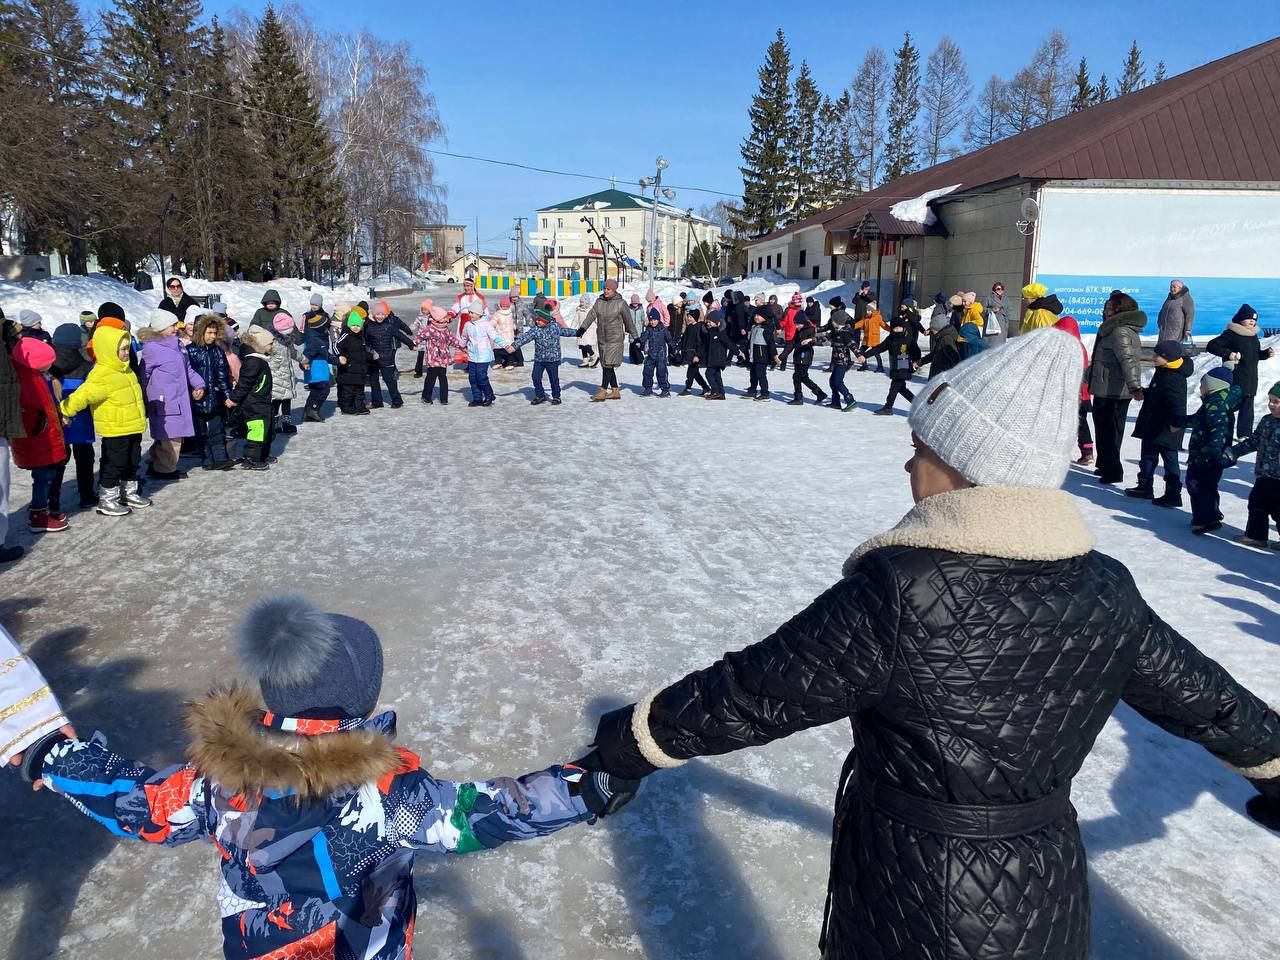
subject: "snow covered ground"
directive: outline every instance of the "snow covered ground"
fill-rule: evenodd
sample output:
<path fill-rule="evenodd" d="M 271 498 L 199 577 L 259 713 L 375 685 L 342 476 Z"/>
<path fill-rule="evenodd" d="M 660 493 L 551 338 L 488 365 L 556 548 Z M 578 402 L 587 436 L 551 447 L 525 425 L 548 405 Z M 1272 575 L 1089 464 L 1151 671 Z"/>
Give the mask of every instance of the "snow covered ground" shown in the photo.
<path fill-rule="evenodd" d="M 529 408 L 529 367 L 493 376 L 499 402 L 489 410 L 418 405 L 406 376 L 407 408 L 301 427 L 269 473 L 200 474 L 157 492 L 155 507 L 119 521 L 73 513 L 71 531 L 33 543 L 29 555 L 0 571 L 0 619 L 43 666 L 82 731 L 104 729 L 116 749 L 158 763 L 182 758 L 182 704 L 229 678 L 228 634 L 246 601 L 276 589 L 298 589 L 377 626 L 387 649 L 383 703 L 400 711 L 400 735 L 437 775 L 460 778 L 519 773 L 579 754 L 600 714 L 762 636 L 834 581 L 848 552 L 908 510 L 906 417 L 872 418 L 888 382 L 873 372 L 849 377 L 861 407 L 847 414 L 809 406 L 638 397 L 639 369 L 622 367 L 623 401 L 590 405 L 599 372 L 564 366 L 565 405 Z M 828 870 L 832 796 L 850 735 L 839 723 L 766 747 L 656 775 L 630 809 L 607 823 L 461 860 L 419 862 L 419 953 L 470 958 L 813 958 Z M 1092 861 L 1096 957 L 1105 960 L 1229 960 L 1280 955 L 1280 917 L 1273 905 L 1280 841 L 1242 815 L 1252 789 L 1199 749 L 1166 736 L 1122 706 L 1104 732 L 1072 791 Z M 10 919 L 0 937 L 0 955 L 19 960 L 60 955 L 137 960 L 218 955 L 216 854 L 203 844 L 170 851 L 113 839 L 58 799 L 0 776 L 0 896 Z M 1081 471 L 1069 481 L 1104 550 L 1125 561 L 1159 613 L 1272 703 L 1280 693 L 1280 556 L 1190 534 L 1187 511 L 1166 512 L 1095 485 Z M 1222 481 L 1228 536 L 1242 529 L 1252 457 Z M 25 519 L 29 475 L 15 470 L 14 522 Z M 727 372 L 731 394 L 746 386 L 744 372 Z M 1126 444 L 1130 477 L 1138 449 Z"/>
<path fill-rule="evenodd" d="M 164 295 L 162 278 L 152 273 L 155 289 L 141 292 L 108 276 L 97 274 L 89 276 L 65 276 L 25 283 L 0 280 L 0 308 L 10 317 L 15 319 L 20 309 L 31 308 L 42 314 L 45 328 L 50 332 L 63 323 L 76 323 L 82 309 L 96 311 L 101 302 L 112 301 L 120 304 L 133 323 L 143 323 Z M 368 286 L 341 285 L 332 290 L 326 286 L 299 279 L 281 278 L 269 283 L 214 281 L 184 278 L 184 290 L 199 301 L 211 293 L 228 305 L 229 315 L 245 323 L 260 306 L 262 297 L 269 288 L 281 294 L 283 307 L 298 318 L 307 311 L 312 293 L 321 292 L 328 307 L 342 300 L 352 303 L 368 298 Z"/>

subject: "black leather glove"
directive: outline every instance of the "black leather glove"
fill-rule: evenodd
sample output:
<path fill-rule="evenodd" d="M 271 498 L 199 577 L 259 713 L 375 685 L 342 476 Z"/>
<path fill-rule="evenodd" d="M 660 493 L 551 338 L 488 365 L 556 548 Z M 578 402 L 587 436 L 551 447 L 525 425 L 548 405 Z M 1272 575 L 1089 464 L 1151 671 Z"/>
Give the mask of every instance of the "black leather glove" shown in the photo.
<path fill-rule="evenodd" d="M 27 748 L 23 753 L 20 774 L 24 781 L 32 784 L 41 779 L 45 757 L 53 747 L 69 738 L 59 730 L 54 730 Z"/>
<path fill-rule="evenodd" d="M 640 787 L 640 781 L 615 777 L 599 769 L 587 765 L 592 762 L 589 755 L 581 760 L 565 765 L 564 770 L 568 776 L 570 794 L 580 796 L 588 810 L 597 818 L 611 815 L 617 812 L 634 798 Z"/>
<path fill-rule="evenodd" d="M 586 327 L 580 327 L 576 329 L 576 334 L 579 339 L 584 335 L 586 331 Z"/>
<path fill-rule="evenodd" d="M 592 752 L 584 759 L 598 764 L 595 768 L 625 779 L 640 779 L 656 771 L 657 767 L 644 758 L 632 730 L 632 716 L 636 705 L 632 704 L 605 714 L 599 719 Z"/>

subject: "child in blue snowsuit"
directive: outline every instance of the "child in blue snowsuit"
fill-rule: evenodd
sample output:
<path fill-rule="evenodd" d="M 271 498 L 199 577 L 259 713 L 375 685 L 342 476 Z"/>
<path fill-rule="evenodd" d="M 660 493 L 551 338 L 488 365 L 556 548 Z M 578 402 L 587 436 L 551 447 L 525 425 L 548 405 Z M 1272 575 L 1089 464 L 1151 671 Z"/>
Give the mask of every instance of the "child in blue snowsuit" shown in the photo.
<path fill-rule="evenodd" d="M 462 782 L 438 779 L 423 769 L 418 755 L 394 744 L 395 713 L 373 715 L 382 682 L 382 651 L 378 635 L 362 620 L 322 612 L 300 596 L 262 600 L 239 626 L 238 658 L 260 687 L 261 699 L 245 688 L 224 689 L 193 705 L 188 723 L 193 739 L 188 763 L 157 770 L 112 752 L 101 732 L 84 741 L 53 732 L 29 747 L 21 759 L 23 775 L 59 793 L 117 837 L 171 846 L 202 839 L 217 849 L 222 884 L 218 894 L 225 957 L 234 960 L 275 956 L 393 960 L 410 955 L 416 910 L 412 873 L 415 852 L 467 854 L 541 836 L 613 813 L 630 800 L 639 783 L 560 764 L 519 777 Z"/>
<path fill-rule="evenodd" d="M 1186 480 L 1186 487 L 1191 503 L 1191 530 L 1193 534 L 1205 534 L 1221 529 L 1223 516 L 1220 510 L 1219 483 L 1225 468 L 1233 463 L 1229 450 L 1232 436 L 1232 414 L 1241 403 L 1241 393 L 1231 370 L 1220 366 L 1202 376 L 1200 390 L 1202 405 L 1192 417 Z"/>
<path fill-rule="evenodd" d="M 560 405 L 562 401 L 558 370 L 562 359 L 560 339 L 564 337 L 577 337 L 576 329 L 563 327 L 557 323 L 551 310 L 544 306 L 534 310 L 534 324 L 515 340 L 510 349 L 517 352 L 525 344 L 532 341 L 535 345 L 535 358 L 532 373 L 535 393 L 530 405 L 540 405 L 548 402 L 543 383 L 544 374 L 549 378 L 551 390 L 551 404 Z"/>
<path fill-rule="evenodd" d="M 668 358 L 669 349 L 673 346 L 673 340 L 668 328 L 661 324 L 661 312 L 652 306 L 646 314 L 645 325 L 640 334 L 639 342 L 644 355 L 642 382 L 644 396 L 652 396 L 655 371 L 656 373 L 661 397 L 669 397 Z"/>
<path fill-rule="evenodd" d="M 331 390 L 331 365 L 335 362 L 330 349 L 331 316 L 323 309 L 323 297 L 316 293 L 311 297 L 310 306 L 303 319 L 303 358 L 307 362 L 306 377 L 308 394 L 304 407 L 304 422 L 323 422 L 321 409 Z"/>

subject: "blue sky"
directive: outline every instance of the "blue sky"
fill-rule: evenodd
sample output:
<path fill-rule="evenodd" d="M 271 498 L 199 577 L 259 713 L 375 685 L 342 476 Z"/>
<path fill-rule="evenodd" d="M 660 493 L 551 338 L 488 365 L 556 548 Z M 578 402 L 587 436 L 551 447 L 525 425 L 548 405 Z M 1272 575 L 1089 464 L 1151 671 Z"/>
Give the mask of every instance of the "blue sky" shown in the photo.
<path fill-rule="evenodd" d="M 389 40 L 407 39 L 425 63 L 447 133 L 446 149 L 625 181 L 651 175 L 658 153 L 671 163 L 663 178 L 678 189 L 677 205 L 698 207 L 718 196 L 682 188 L 699 187 L 733 193 L 741 190 L 738 146 L 747 129 L 746 110 L 766 48 L 778 26 L 785 31 L 795 64 L 806 58 L 822 91 L 836 95 L 849 82 L 868 46 L 879 43 L 891 54 L 909 28 L 924 59 L 944 33 L 962 45 L 975 88 L 994 72 L 1006 78 L 1029 60 L 1039 41 L 1055 26 L 1067 33 L 1073 57 L 1088 56 L 1091 72 L 1117 77 L 1131 41 L 1137 38 L 1150 74 L 1162 58 L 1173 75 L 1280 34 L 1280 18 L 1260 16 L 1267 3 L 1217 0 L 1209 22 L 1201 5 L 1187 0 L 1056 4 L 1042 12 L 1020 0 L 981 0 L 959 4 L 929 1 L 873 7 L 871 13 L 832 13 L 852 5 L 777 0 L 767 3 L 726 0 L 574 5 L 492 2 L 477 6 L 385 0 L 352 4 L 343 0 L 308 0 L 305 6 L 322 27 L 333 30 L 368 30 Z M 551 203 L 608 187 L 607 181 L 557 177 L 440 156 L 439 173 L 447 187 L 450 221 L 467 224 L 468 245 L 474 243 L 477 216 L 482 250 L 510 254 L 512 218 Z M 222 13 L 236 4 L 211 0 L 205 13 Z"/>

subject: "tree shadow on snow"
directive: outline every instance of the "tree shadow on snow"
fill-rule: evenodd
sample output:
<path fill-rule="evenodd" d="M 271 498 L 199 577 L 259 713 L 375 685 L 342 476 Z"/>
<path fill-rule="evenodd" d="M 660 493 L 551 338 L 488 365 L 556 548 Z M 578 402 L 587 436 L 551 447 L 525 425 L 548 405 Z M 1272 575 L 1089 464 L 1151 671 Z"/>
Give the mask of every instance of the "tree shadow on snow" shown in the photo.
<path fill-rule="evenodd" d="M 122 842 L 47 790 L 37 794 L 14 776 L 0 777 L 0 806 L 6 813 L 0 820 L 0 895 L 9 904 L 21 896 L 21 915 L 11 921 L 8 957 L 24 959 L 57 956 L 78 897 L 94 868 Z M 0 619 L 21 647 L 40 667 L 84 738 L 100 728 L 111 737 L 111 746 L 125 755 L 152 758 L 168 755 L 170 763 L 182 756 L 182 701 L 178 695 L 163 691 L 133 689 L 132 684 L 147 662 L 141 658 L 114 660 L 95 666 L 79 655 L 91 635 L 86 627 L 74 627 L 41 634 L 37 600 L 23 598 L 0 601 Z M 204 917 L 205 905 L 191 902 L 174 911 Z"/>

